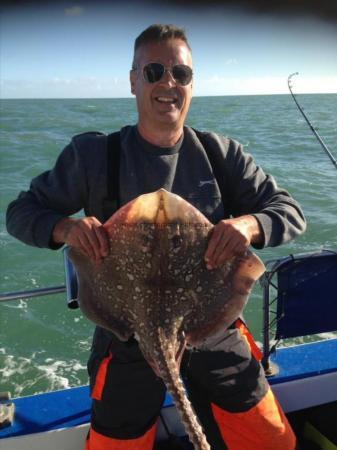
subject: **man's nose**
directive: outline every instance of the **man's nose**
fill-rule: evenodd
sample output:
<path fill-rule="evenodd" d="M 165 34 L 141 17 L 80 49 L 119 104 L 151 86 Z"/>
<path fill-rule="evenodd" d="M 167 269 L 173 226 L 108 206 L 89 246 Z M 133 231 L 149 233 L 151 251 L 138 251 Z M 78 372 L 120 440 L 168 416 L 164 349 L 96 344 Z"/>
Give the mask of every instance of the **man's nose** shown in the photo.
<path fill-rule="evenodd" d="M 165 68 L 165 71 L 160 81 L 166 83 L 164 84 L 168 84 L 171 86 L 175 86 L 176 84 L 176 82 L 171 71 L 171 70 Z"/>

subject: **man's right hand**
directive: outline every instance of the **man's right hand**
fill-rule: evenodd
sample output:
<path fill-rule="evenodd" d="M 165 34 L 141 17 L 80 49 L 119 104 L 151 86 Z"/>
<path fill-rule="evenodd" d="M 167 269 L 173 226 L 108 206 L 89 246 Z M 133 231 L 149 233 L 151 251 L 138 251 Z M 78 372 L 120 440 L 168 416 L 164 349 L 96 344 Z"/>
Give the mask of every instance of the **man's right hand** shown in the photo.
<path fill-rule="evenodd" d="M 54 243 L 65 244 L 79 249 L 91 259 L 96 262 L 100 262 L 103 258 L 107 256 L 109 252 L 109 239 L 106 231 L 99 220 L 95 217 L 75 218 L 66 217 L 62 219 L 55 225 L 52 236 Z"/>

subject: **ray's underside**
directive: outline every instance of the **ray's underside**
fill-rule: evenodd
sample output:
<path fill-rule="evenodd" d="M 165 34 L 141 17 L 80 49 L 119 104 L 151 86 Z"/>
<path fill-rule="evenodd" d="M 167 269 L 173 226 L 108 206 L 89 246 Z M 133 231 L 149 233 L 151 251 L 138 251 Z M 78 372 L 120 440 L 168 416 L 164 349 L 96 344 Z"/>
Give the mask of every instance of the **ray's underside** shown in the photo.
<path fill-rule="evenodd" d="M 194 415 L 179 379 L 179 360 L 186 344 L 197 346 L 207 337 L 230 325 L 242 312 L 254 283 L 264 270 L 262 262 L 249 250 L 245 256 L 234 258 L 216 270 L 208 270 L 203 259 L 213 226 L 200 212 L 182 198 L 162 190 L 139 197 L 116 212 L 104 225 L 110 240 L 110 253 L 101 264 L 94 264 L 78 250 L 71 249 L 70 256 L 76 268 L 79 280 L 79 303 L 84 314 L 95 323 L 113 332 L 119 339 L 126 341 L 133 335 L 138 339 L 140 347 L 146 359 L 163 379 L 174 398 L 190 438 L 196 448 L 203 450 L 209 448 L 200 426 L 196 426 Z"/>

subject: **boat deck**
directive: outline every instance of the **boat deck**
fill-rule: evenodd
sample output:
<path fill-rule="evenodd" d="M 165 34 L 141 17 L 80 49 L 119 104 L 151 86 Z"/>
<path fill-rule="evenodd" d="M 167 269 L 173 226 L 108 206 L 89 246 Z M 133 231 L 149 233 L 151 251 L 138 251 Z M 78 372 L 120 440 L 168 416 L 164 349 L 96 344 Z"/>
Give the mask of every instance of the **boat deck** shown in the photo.
<path fill-rule="evenodd" d="M 271 361 L 278 366 L 279 371 L 277 375 L 267 378 L 286 413 L 292 412 L 331 402 L 337 401 L 337 338 L 321 341 L 288 347 L 278 349 L 275 354 L 271 357 Z"/>
<path fill-rule="evenodd" d="M 274 377 L 269 377 L 270 385 L 282 383 L 314 376 L 336 372 L 337 370 L 337 338 L 288 347 L 279 348 L 271 357 L 271 361 L 279 366 L 279 373 Z"/>

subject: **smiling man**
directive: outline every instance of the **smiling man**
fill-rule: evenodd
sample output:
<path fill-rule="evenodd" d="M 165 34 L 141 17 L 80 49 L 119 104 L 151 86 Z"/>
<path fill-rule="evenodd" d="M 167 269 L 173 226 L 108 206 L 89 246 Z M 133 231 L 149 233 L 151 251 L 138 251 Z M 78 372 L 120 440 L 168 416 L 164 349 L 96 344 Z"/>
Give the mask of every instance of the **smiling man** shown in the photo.
<path fill-rule="evenodd" d="M 203 133 L 184 125 L 191 101 L 193 80 L 192 55 L 184 30 L 171 25 L 153 25 L 141 33 L 135 42 L 134 60 L 130 75 L 131 91 L 137 98 L 138 124 L 124 127 L 118 132 L 107 136 L 100 133 L 86 133 L 74 137 L 60 155 L 53 169 L 35 178 L 27 192 L 23 192 L 8 206 L 7 225 L 9 232 L 27 244 L 54 249 L 66 244 L 78 248 L 98 263 L 109 253 L 108 239 L 102 224 L 119 207 L 142 194 L 163 188 L 179 195 L 195 206 L 215 225 L 205 256 L 205 263 L 210 271 L 235 255 L 241 255 L 251 245 L 257 248 L 280 245 L 292 239 L 304 231 L 305 221 L 299 205 L 286 191 L 278 188 L 273 178 L 262 171 L 236 141 L 211 133 Z M 240 318 L 231 327 L 206 340 L 199 349 L 186 349 L 182 359 L 181 372 L 191 400 L 213 450 L 295 450 L 296 439 L 265 378 L 259 359 L 259 352 Z M 88 366 L 93 401 L 91 426 L 86 445 L 87 450 L 152 450 L 154 443 L 157 419 L 165 396 L 165 386 L 145 360 L 135 339 L 122 343 L 111 333 L 97 326 Z M 83 208 L 87 217 L 77 219 L 71 216 Z"/>
<path fill-rule="evenodd" d="M 152 144 L 164 147 L 172 147 L 178 142 L 182 135 L 186 116 L 189 109 L 192 97 L 192 59 L 191 52 L 186 42 L 181 39 L 172 39 L 164 41 L 151 42 L 141 45 L 137 44 L 134 58 L 133 67 L 130 73 L 131 91 L 136 97 L 139 116 L 138 129 L 143 138 Z"/>

